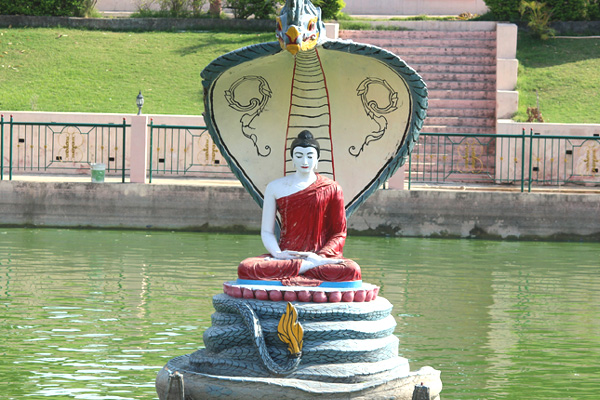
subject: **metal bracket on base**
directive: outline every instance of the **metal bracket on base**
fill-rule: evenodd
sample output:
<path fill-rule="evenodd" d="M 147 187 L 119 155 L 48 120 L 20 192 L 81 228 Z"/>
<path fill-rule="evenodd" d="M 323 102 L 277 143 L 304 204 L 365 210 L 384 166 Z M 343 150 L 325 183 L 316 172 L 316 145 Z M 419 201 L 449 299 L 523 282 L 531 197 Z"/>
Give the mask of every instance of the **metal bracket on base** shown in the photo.
<path fill-rule="evenodd" d="M 184 383 L 183 375 L 177 371 L 173 372 L 167 369 L 169 374 L 167 387 L 166 400 L 185 400 L 185 396 Z"/>
<path fill-rule="evenodd" d="M 421 385 L 415 385 L 414 391 L 412 396 L 412 400 L 430 400 L 430 389 L 428 386 L 424 386 L 422 382 Z"/>

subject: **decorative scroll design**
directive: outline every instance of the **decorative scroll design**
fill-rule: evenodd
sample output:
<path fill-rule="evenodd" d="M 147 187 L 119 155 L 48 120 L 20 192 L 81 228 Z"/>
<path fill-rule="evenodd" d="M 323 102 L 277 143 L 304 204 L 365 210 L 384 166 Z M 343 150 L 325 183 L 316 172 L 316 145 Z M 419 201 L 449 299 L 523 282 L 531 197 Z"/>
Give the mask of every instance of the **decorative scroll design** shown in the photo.
<path fill-rule="evenodd" d="M 586 151 L 586 157 L 584 160 L 587 170 L 592 174 L 598 174 L 599 170 L 598 168 L 600 160 L 599 160 L 597 152 L 598 152 L 598 146 L 587 146 Z"/>
<path fill-rule="evenodd" d="M 204 161 L 204 164 L 215 164 L 215 162 L 216 158 L 219 153 L 217 147 L 215 143 L 209 140 L 206 140 L 203 148 L 204 160 L 201 160 L 201 154 L 198 154 L 198 158 L 201 163 Z M 199 142 L 203 138 L 198 138 Z"/>
<path fill-rule="evenodd" d="M 61 146 L 57 158 L 58 161 L 63 161 L 78 162 L 82 160 L 81 148 L 85 141 L 80 131 L 61 131 L 59 138 L 59 145 Z M 61 139 L 65 138 L 64 139 L 64 143 L 61 143 Z M 64 159 L 60 154 L 64 154 Z M 79 155 L 78 159 L 75 158 Z"/>
<path fill-rule="evenodd" d="M 229 89 L 224 92 L 225 97 L 230 107 L 239 112 L 244 112 L 240 120 L 243 135 L 247 138 L 252 141 L 258 156 L 265 157 L 269 156 L 272 148 L 268 145 L 264 146 L 264 152 L 259 148 L 257 135 L 249 131 L 256 129 L 251 126 L 254 119 L 263 112 L 272 94 L 272 92 L 267 81 L 261 76 L 248 75 L 241 78 L 234 82 Z M 257 97 L 252 97 L 246 105 L 242 104 L 236 100 L 236 90 L 245 83 L 253 81 L 258 81 L 258 91 L 260 94 L 260 99 Z"/>
<path fill-rule="evenodd" d="M 342 40 L 324 41 L 319 48 L 335 56 L 335 52 L 350 53 L 369 58 L 390 68 L 403 82 L 406 87 L 410 100 L 403 103 L 402 108 L 407 108 L 408 116 L 407 126 L 399 144 L 399 148 L 391 159 L 387 160 L 374 178 L 362 189 L 348 198 L 345 205 L 347 217 L 351 215 L 367 198 L 378 190 L 404 163 L 417 140 L 425 118 L 428 105 L 427 86 L 420 76 L 401 59 L 396 55 L 384 49 L 371 45 Z M 217 84 L 226 71 L 245 63 L 267 57 L 275 56 L 282 51 L 278 40 L 242 48 L 226 54 L 212 61 L 202 72 L 205 107 L 209 132 L 232 171 L 259 206 L 263 205 L 263 195 L 241 164 L 247 160 L 241 160 L 223 143 L 215 110 L 220 110 L 225 103 L 215 101 L 223 93 Z M 253 74 L 269 77 L 267 67 L 263 70 L 253 69 Z M 355 157 L 350 155 L 342 159 L 351 159 Z M 392 134 L 391 129 L 386 134 Z M 349 144 L 343 148 L 348 149 Z M 377 84 L 377 89 L 382 90 Z M 355 101 L 360 101 L 355 97 Z"/>
<path fill-rule="evenodd" d="M 388 125 L 388 121 L 383 115 L 388 114 L 398 109 L 398 93 L 383 79 L 369 77 L 362 81 L 357 88 L 357 94 L 361 99 L 362 104 L 366 114 L 378 125 L 378 130 L 372 132 L 373 134 L 367 135 L 358 152 L 355 146 L 349 147 L 348 151 L 353 157 L 358 157 L 367 145 L 372 142 L 381 139 L 385 133 Z M 381 108 L 376 100 L 369 100 L 368 95 L 370 84 L 377 84 L 382 86 L 388 91 L 388 103 L 386 107 Z"/>
<path fill-rule="evenodd" d="M 484 168 L 484 164 L 480 157 L 478 157 L 477 148 L 481 147 L 481 143 L 475 143 L 474 144 L 472 140 L 468 140 L 464 146 L 464 154 L 460 156 L 464 161 L 466 171 L 458 171 L 461 172 L 466 172 L 475 174 L 483 172 Z"/>

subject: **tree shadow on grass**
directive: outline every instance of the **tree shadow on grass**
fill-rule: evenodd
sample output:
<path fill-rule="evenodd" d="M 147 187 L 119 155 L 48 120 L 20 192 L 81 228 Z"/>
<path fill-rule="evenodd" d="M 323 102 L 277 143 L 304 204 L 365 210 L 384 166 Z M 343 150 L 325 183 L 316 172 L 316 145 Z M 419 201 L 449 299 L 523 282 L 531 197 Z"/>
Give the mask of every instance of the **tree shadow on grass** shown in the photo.
<path fill-rule="evenodd" d="M 247 39 L 234 42 L 233 43 L 230 37 L 219 37 L 218 33 L 211 35 L 205 40 L 191 46 L 184 47 L 174 50 L 175 53 L 181 56 L 187 56 L 210 51 L 217 53 L 215 58 L 219 56 L 243 47 L 255 44 L 273 41 L 274 35 L 271 38 L 263 33 L 249 32 L 239 32 L 239 34 L 256 35 L 257 38 L 262 38 L 266 40 L 253 40 L 254 36 L 249 36 Z M 217 48 L 221 48 L 224 50 L 218 53 Z"/>

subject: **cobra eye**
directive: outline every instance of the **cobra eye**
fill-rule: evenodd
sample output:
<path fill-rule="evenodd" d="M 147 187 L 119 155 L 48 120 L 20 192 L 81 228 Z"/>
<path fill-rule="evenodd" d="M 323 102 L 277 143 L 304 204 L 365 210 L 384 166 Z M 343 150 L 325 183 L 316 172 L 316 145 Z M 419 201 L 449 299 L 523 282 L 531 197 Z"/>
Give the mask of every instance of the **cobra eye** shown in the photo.
<path fill-rule="evenodd" d="M 312 20 L 309 24 L 308 29 L 309 30 L 311 31 L 314 30 L 315 26 L 315 24 Z"/>

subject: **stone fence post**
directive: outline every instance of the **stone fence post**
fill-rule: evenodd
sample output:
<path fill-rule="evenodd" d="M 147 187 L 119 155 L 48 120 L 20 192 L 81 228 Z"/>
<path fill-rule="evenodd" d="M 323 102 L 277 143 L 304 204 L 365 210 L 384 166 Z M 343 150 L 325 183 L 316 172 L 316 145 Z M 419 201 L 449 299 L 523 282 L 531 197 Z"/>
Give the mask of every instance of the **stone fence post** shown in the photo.
<path fill-rule="evenodd" d="M 144 115 L 136 115 L 131 117 L 131 137 L 129 153 L 130 153 L 130 183 L 147 183 L 148 156 L 148 132 L 147 128 L 148 122 L 148 116 Z"/>

